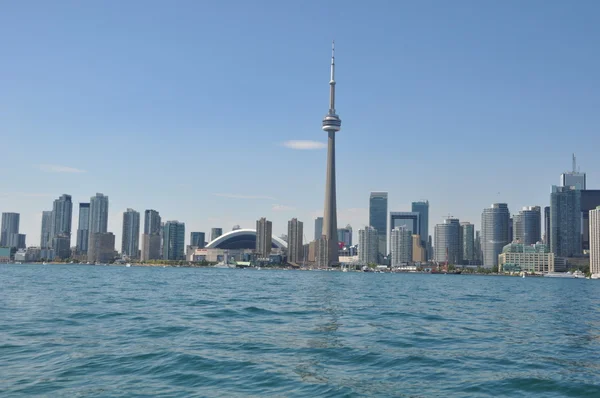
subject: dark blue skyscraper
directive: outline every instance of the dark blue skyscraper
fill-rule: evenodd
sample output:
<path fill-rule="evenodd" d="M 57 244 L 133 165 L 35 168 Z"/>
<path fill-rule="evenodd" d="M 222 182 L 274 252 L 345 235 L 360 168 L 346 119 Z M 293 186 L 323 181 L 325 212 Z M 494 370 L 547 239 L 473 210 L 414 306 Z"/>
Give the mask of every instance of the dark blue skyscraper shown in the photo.
<path fill-rule="evenodd" d="M 387 251 L 386 247 L 387 243 L 387 224 L 388 202 L 388 192 L 371 192 L 369 204 L 369 226 L 370 226 L 377 230 L 378 240 L 378 254 L 381 256 L 387 256 Z"/>

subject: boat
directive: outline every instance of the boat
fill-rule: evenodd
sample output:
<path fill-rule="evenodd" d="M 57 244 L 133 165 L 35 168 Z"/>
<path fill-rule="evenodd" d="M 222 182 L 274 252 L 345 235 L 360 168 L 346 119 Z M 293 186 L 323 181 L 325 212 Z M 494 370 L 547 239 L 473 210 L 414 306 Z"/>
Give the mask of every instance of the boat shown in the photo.
<path fill-rule="evenodd" d="M 131 267 L 131 265 L 132 264 L 128 263 L 124 266 L 129 267 Z"/>
<path fill-rule="evenodd" d="M 593 279 L 600 279 L 600 273 L 594 273 L 596 274 L 591 274 L 590 278 Z"/>
<path fill-rule="evenodd" d="M 42 264 L 43 265 L 47 265 L 48 263 L 44 261 Z"/>
<path fill-rule="evenodd" d="M 560 272 L 550 272 L 546 274 L 544 274 L 544 277 L 555 278 L 570 278 L 572 279 L 576 278 L 573 273 L 569 272 L 562 273 Z"/>

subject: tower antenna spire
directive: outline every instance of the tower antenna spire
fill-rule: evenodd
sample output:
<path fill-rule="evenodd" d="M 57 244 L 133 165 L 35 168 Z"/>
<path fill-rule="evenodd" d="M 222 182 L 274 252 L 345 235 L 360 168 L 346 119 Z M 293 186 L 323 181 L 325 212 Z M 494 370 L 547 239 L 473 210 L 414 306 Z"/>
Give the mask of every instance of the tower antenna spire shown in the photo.
<path fill-rule="evenodd" d="M 576 158 L 574 153 L 573 152 L 572 157 L 573 173 L 577 172 L 576 167 Z"/>
<path fill-rule="evenodd" d="M 332 55 L 331 60 L 330 83 L 330 99 L 329 114 L 335 115 L 335 83 L 336 85 L 335 78 L 335 41 L 332 41 Z"/>

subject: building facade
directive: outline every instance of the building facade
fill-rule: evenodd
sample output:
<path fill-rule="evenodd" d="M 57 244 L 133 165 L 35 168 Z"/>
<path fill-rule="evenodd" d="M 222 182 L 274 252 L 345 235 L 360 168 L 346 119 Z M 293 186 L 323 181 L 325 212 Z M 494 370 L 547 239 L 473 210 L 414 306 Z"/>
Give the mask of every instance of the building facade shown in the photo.
<path fill-rule="evenodd" d="M 42 214 L 41 232 L 40 241 L 40 248 L 52 248 L 52 211 L 43 211 Z"/>
<path fill-rule="evenodd" d="M 144 222 L 144 234 L 149 235 L 160 235 L 162 226 L 162 223 L 160 215 L 158 211 L 151 209 L 147 209 L 144 213 L 145 217 Z"/>
<path fill-rule="evenodd" d="M 490 207 L 483 210 L 481 226 L 481 247 L 484 267 L 491 268 L 498 265 L 498 256 L 509 242 L 509 227 L 510 213 L 506 203 L 495 203 Z"/>
<path fill-rule="evenodd" d="M 15 238 L 10 235 L 18 235 L 19 233 L 20 214 L 18 213 L 4 212 L 6 213 L 2 213 L 2 219 L 0 233 L 0 247 L 9 247 L 9 240 L 13 242 Z"/>
<path fill-rule="evenodd" d="M 519 243 L 522 243 L 528 246 L 535 244 L 541 241 L 541 208 L 538 206 L 532 206 L 528 207 L 523 207 L 519 213 L 513 216 L 513 237 L 512 242 L 518 240 Z"/>
<path fill-rule="evenodd" d="M 161 249 L 161 234 L 147 235 L 149 234 L 143 234 L 142 239 L 142 248 L 141 259 L 142 261 L 157 260 L 162 258 Z"/>
<path fill-rule="evenodd" d="M 223 235 L 223 229 L 221 228 L 212 228 L 211 231 L 211 241 L 212 241 Z"/>
<path fill-rule="evenodd" d="M 427 242 L 429 234 L 428 230 L 429 222 L 429 201 L 420 201 L 418 202 L 412 202 L 411 207 L 411 211 L 419 214 L 419 233 L 421 238 L 422 246 L 427 249 Z M 432 253 L 427 253 L 427 259 L 431 258 Z"/>
<path fill-rule="evenodd" d="M 140 213 L 130 208 L 128 208 L 123 214 L 122 238 L 121 254 L 133 259 L 139 258 L 140 223 Z"/>
<path fill-rule="evenodd" d="M 301 263 L 303 259 L 303 223 L 294 218 L 288 221 L 288 262 L 292 263 L 297 264 Z"/>
<path fill-rule="evenodd" d="M 553 186 L 550 203 L 551 251 L 558 257 L 573 257 L 582 255 L 581 212 L 581 191 L 570 187 L 561 187 Z"/>
<path fill-rule="evenodd" d="M 372 227 L 367 227 L 359 230 L 359 245 L 358 247 L 359 263 L 364 265 L 373 264 L 377 264 L 380 247 L 379 242 L 379 235 L 376 229 Z"/>
<path fill-rule="evenodd" d="M 168 221 L 164 224 L 163 233 L 163 260 L 185 260 L 185 223 L 176 221 Z"/>
<path fill-rule="evenodd" d="M 412 235 L 412 251 L 413 255 L 412 260 L 415 263 L 421 263 L 427 261 L 426 254 L 426 249 L 422 244 L 422 240 L 419 235 Z"/>
<path fill-rule="evenodd" d="M 391 232 L 391 242 L 390 240 L 391 261 L 392 267 L 398 267 L 412 262 L 413 256 L 413 244 L 412 240 L 413 235 L 411 231 L 404 227 L 395 227 Z"/>
<path fill-rule="evenodd" d="M 475 234 L 474 225 L 468 222 L 460 222 L 460 230 L 462 257 L 463 263 L 468 264 L 475 263 L 476 259 L 475 256 Z"/>
<path fill-rule="evenodd" d="M 261 258 L 268 258 L 271 252 L 272 242 L 272 222 L 267 220 L 267 219 L 263 217 L 256 221 L 256 230 L 257 234 L 256 243 L 255 253 Z"/>
<path fill-rule="evenodd" d="M 70 242 L 72 227 L 72 200 L 70 195 L 64 194 L 53 202 L 53 210 L 52 235 L 53 237 L 57 236 L 68 237 Z"/>
<path fill-rule="evenodd" d="M 458 264 L 462 263 L 462 249 L 460 246 L 460 220 L 452 218 L 446 218 L 442 224 L 437 224 L 435 227 L 434 243 L 435 261 L 439 263 Z"/>
<path fill-rule="evenodd" d="M 89 236 L 90 214 L 90 203 L 79 203 L 79 211 L 78 224 L 77 235 L 76 250 L 78 254 L 82 255 L 87 254 L 88 247 L 89 243 Z"/>
<path fill-rule="evenodd" d="M 338 238 L 338 242 L 343 243 L 344 247 L 348 247 L 352 246 L 352 228 L 349 224 L 344 228 L 339 228 L 337 232 Z"/>
<path fill-rule="evenodd" d="M 551 238 L 550 217 L 550 206 L 546 206 L 545 208 L 544 206 L 544 238 L 543 240 L 545 244 L 549 247 L 551 247 Z"/>
<path fill-rule="evenodd" d="M 54 250 L 55 257 L 59 258 L 63 260 L 71 258 L 70 241 L 70 237 L 63 235 L 54 235 L 52 239 L 53 243 L 52 246 L 53 252 Z"/>
<path fill-rule="evenodd" d="M 378 234 L 378 254 L 380 259 L 387 255 L 387 224 L 388 202 L 388 192 L 370 192 L 369 209 L 369 226 L 374 228 Z"/>
<path fill-rule="evenodd" d="M 115 256 L 115 235 L 111 233 L 94 232 L 96 233 L 90 233 L 90 237 L 87 255 L 89 263 L 108 263 L 114 260 Z"/>
<path fill-rule="evenodd" d="M 190 235 L 190 246 L 200 248 L 204 248 L 205 246 L 205 233 L 203 232 L 191 232 Z"/>
<path fill-rule="evenodd" d="M 590 248 L 590 270 L 591 274 L 600 276 L 600 205 L 597 208 L 589 211 L 589 226 Z"/>
<path fill-rule="evenodd" d="M 554 254 L 549 251 L 547 245 L 540 243 L 533 245 L 525 245 L 521 243 L 510 243 L 503 248 L 502 252 L 499 256 L 499 272 L 515 272 L 542 273 L 555 272 L 554 259 Z"/>
<path fill-rule="evenodd" d="M 109 198 L 101 193 L 97 193 L 96 195 L 90 198 L 89 223 L 88 238 L 88 250 L 91 245 L 92 235 L 98 233 L 103 234 L 107 233 L 108 218 Z M 111 238 L 105 238 L 101 237 L 101 239 L 105 239 L 109 240 Z M 114 248 L 114 241 L 113 243 L 113 250 Z"/>

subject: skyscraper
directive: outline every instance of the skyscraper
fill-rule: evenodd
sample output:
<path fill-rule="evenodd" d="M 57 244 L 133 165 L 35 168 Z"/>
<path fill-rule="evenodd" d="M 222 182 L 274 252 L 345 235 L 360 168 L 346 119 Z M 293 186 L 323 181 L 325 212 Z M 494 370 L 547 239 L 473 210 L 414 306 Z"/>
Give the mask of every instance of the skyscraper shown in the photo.
<path fill-rule="evenodd" d="M 298 221 L 295 217 L 288 222 L 288 262 L 299 264 L 303 259 L 303 222 Z"/>
<path fill-rule="evenodd" d="M 595 209 L 589 211 L 589 226 L 590 248 L 590 270 L 591 274 L 598 275 L 600 276 L 600 205 Z"/>
<path fill-rule="evenodd" d="M 89 242 L 89 236 L 90 214 L 90 203 L 79 203 L 79 213 L 77 235 L 76 250 L 79 255 L 87 254 Z"/>
<path fill-rule="evenodd" d="M 388 201 L 388 192 L 370 192 L 369 211 L 369 226 L 373 227 L 378 232 L 378 253 L 380 257 L 387 256 L 387 223 Z"/>
<path fill-rule="evenodd" d="M 177 221 L 167 221 L 164 226 L 163 233 L 163 259 L 168 260 L 181 260 L 185 259 L 184 251 L 185 249 L 185 224 Z"/>
<path fill-rule="evenodd" d="M 474 225 L 468 222 L 460 222 L 460 232 L 462 247 L 461 246 L 462 254 L 462 259 L 464 263 L 469 264 L 473 263 L 476 259 L 475 254 L 475 246 Z"/>
<path fill-rule="evenodd" d="M 0 233 L 0 246 L 3 247 L 9 246 L 9 242 L 16 238 L 10 236 L 19 234 L 20 213 L 13 213 L 7 212 L 2 214 L 2 219 Z"/>
<path fill-rule="evenodd" d="M 582 173 L 577 170 L 576 159 L 575 154 L 572 155 L 573 168 L 571 172 L 566 172 L 562 174 L 561 173 L 560 184 L 561 187 L 573 187 L 578 190 L 586 190 L 586 173 Z"/>
<path fill-rule="evenodd" d="M 551 238 L 550 217 L 550 206 L 546 206 L 545 208 L 544 206 L 544 242 L 547 246 L 549 249 L 551 246 Z"/>
<path fill-rule="evenodd" d="M 551 251 L 558 257 L 570 257 L 582 255 L 581 230 L 581 191 L 572 187 L 561 187 L 553 186 L 551 197 L 551 213 L 550 217 L 551 231 Z"/>
<path fill-rule="evenodd" d="M 352 228 L 349 224 L 344 228 L 339 228 L 337 232 L 337 234 L 338 242 L 343 243 L 345 247 L 349 247 L 352 246 Z"/>
<path fill-rule="evenodd" d="M 90 205 L 89 230 L 89 234 L 98 233 L 107 233 L 108 216 L 109 198 L 101 193 L 97 193 L 96 195 L 90 198 Z"/>
<path fill-rule="evenodd" d="M 498 256 L 502 251 L 503 247 L 509 243 L 509 225 L 510 213 L 506 203 L 495 203 L 489 208 L 484 209 L 482 214 L 481 231 L 481 247 L 483 258 L 483 265 L 487 268 L 491 268 L 498 265 Z"/>
<path fill-rule="evenodd" d="M 582 231 L 582 250 L 587 252 L 590 248 L 590 244 L 589 221 L 589 210 L 595 210 L 600 204 L 600 190 L 581 190 L 581 207 L 582 225 L 581 223 Z"/>
<path fill-rule="evenodd" d="M 222 235 L 223 233 L 223 232 L 222 228 L 212 228 L 211 231 L 211 241 L 216 239 Z"/>
<path fill-rule="evenodd" d="M 137 259 L 139 255 L 140 223 L 140 213 L 130 208 L 128 208 L 123 214 L 122 247 L 121 251 L 123 256 L 124 254 L 130 258 Z"/>
<path fill-rule="evenodd" d="M 255 251 L 257 255 L 261 258 L 268 258 L 271 252 L 272 242 L 272 222 L 267 220 L 263 217 L 256 221 L 256 242 Z"/>
<path fill-rule="evenodd" d="M 52 247 L 52 211 L 43 211 L 42 216 L 41 232 L 40 243 L 40 248 L 48 248 Z"/>
<path fill-rule="evenodd" d="M 481 264 L 482 262 L 483 255 L 482 254 L 481 237 L 481 233 L 478 229 L 475 233 L 474 249 L 475 253 L 475 260 L 476 264 Z"/>
<path fill-rule="evenodd" d="M 161 218 L 157 210 L 147 209 L 144 214 L 145 215 L 144 222 L 144 233 L 142 236 L 142 244 L 141 259 L 142 261 L 155 260 L 162 258 L 161 247 L 161 241 L 162 231 Z"/>
<path fill-rule="evenodd" d="M 151 235 L 159 235 L 161 230 L 161 218 L 158 211 L 151 209 L 147 209 L 149 210 L 145 210 L 145 215 L 144 234 Z"/>
<path fill-rule="evenodd" d="M 413 253 L 412 232 L 405 227 L 395 227 L 390 234 L 391 236 L 390 243 L 391 261 L 392 267 L 398 267 L 402 264 L 406 264 L 412 262 L 413 258 Z"/>
<path fill-rule="evenodd" d="M 331 70 L 330 83 L 330 100 L 328 113 L 324 118 L 322 124 L 322 129 L 328 133 L 328 147 L 324 211 L 323 222 L 323 235 L 326 236 L 328 243 L 328 265 L 339 263 L 337 236 L 337 216 L 336 193 L 335 151 L 335 133 L 341 130 L 341 120 L 336 113 L 335 104 L 335 87 L 336 83 L 334 77 L 335 67 L 334 48 L 332 44 Z"/>
<path fill-rule="evenodd" d="M 90 233 L 90 237 L 87 255 L 89 263 L 107 263 L 114 259 L 115 255 L 115 235 L 111 233 L 101 232 Z"/>
<path fill-rule="evenodd" d="M 205 248 L 205 233 L 203 232 L 191 232 L 190 237 L 190 246 L 201 248 Z"/>
<path fill-rule="evenodd" d="M 525 207 L 517 214 L 513 216 L 513 240 L 519 240 L 519 242 L 527 246 L 532 245 L 541 241 L 541 208 L 538 206 L 532 206 L 528 207 Z"/>
<path fill-rule="evenodd" d="M 321 238 L 323 229 L 323 217 L 317 217 L 315 220 L 315 231 L 314 240 L 317 240 Z"/>
<path fill-rule="evenodd" d="M 425 249 L 427 246 L 427 240 L 429 235 L 428 231 L 428 227 L 429 219 L 428 221 L 429 211 L 429 201 L 420 201 L 418 202 L 412 202 L 411 211 L 419 214 L 419 232 L 421 239 L 422 245 Z M 431 253 L 427 253 L 427 259 L 431 259 Z"/>
<path fill-rule="evenodd" d="M 390 231 L 388 236 L 391 243 L 391 230 L 398 227 L 408 229 L 412 234 L 416 234 L 420 235 L 420 213 L 416 212 L 390 212 L 389 215 L 389 223 L 388 223 Z M 391 245 L 390 250 L 391 252 Z"/>
<path fill-rule="evenodd" d="M 441 224 L 437 224 L 435 227 L 435 233 L 434 237 L 435 241 L 434 245 L 435 257 L 435 261 L 441 263 L 445 263 L 446 261 L 450 264 L 460 264 L 462 261 L 462 249 L 460 246 L 460 223 L 458 219 L 448 218 Z"/>
<path fill-rule="evenodd" d="M 360 264 L 366 265 L 371 264 L 377 264 L 378 260 L 379 241 L 379 235 L 376 229 L 372 227 L 367 227 L 359 230 L 359 243 L 358 250 L 359 260 Z"/>
<path fill-rule="evenodd" d="M 67 237 L 70 243 L 72 220 L 72 204 L 71 195 L 63 194 L 53 202 L 53 211 L 52 234 L 53 237 L 58 236 Z"/>

